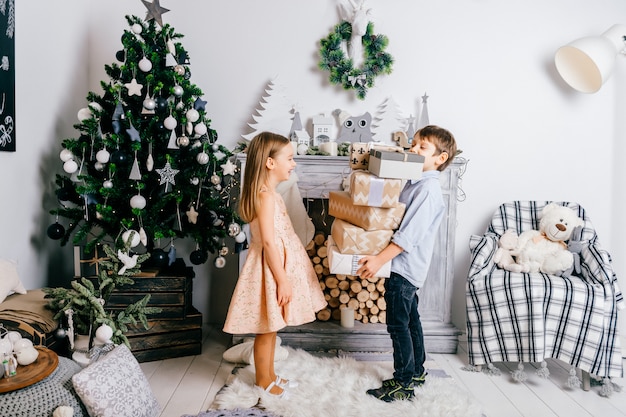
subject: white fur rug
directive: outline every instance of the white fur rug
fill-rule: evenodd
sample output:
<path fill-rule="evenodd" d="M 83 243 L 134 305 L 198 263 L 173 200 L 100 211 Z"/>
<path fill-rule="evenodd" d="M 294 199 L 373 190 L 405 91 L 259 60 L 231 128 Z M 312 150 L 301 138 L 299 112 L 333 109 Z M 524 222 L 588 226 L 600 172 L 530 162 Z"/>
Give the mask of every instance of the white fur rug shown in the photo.
<path fill-rule="evenodd" d="M 376 399 L 366 394 L 367 389 L 379 387 L 383 379 L 391 378 L 393 373 L 392 362 L 377 362 L 357 361 L 352 358 L 319 358 L 299 349 L 286 348 L 290 351 L 287 359 L 276 363 L 276 371 L 283 377 L 297 381 L 299 386 L 288 389 L 288 398 L 275 398 L 264 393 L 260 388 L 254 387 L 254 367 L 250 365 L 238 370 L 231 381 L 217 394 L 212 409 L 244 409 L 258 406 L 283 417 L 312 417 L 329 416 L 352 417 L 380 417 L 385 416 L 406 417 L 470 417 L 482 415 L 482 407 L 474 398 L 456 384 L 452 378 L 428 375 L 426 384 L 415 390 L 416 398 L 410 401 L 398 401 L 387 403 Z"/>

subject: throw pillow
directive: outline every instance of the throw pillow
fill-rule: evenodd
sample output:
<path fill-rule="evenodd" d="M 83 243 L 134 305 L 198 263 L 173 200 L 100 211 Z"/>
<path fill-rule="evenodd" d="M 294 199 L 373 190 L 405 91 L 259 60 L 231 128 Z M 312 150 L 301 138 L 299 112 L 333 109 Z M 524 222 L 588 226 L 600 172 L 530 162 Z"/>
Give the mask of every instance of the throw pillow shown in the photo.
<path fill-rule="evenodd" d="M 147 380 L 136 359 L 126 345 L 122 344 L 117 346 L 109 353 L 97 361 L 91 364 L 72 377 L 74 388 L 87 409 L 91 417 L 155 417 L 160 414 L 161 408 Z"/>
<path fill-rule="evenodd" d="M 254 338 L 245 338 L 242 342 L 232 346 L 223 353 L 223 359 L 229 362 L 234 363 L 254 364 L 254 354 L 253 350 L 254 346 Z M 281 339 L 277 335 L 274 361 L 279 361 L 287 359 L 289 353 L 287 349 L 281 346 Z"/>
<path fill-rule="evenodd" d="M 22 294 L 26 294 L 27 292 L 20 280 L 17 269 L 17 262 L 10 260 L 0 259 L 0 303 L 4 301 L 7 296 L 15 292 Z"/>

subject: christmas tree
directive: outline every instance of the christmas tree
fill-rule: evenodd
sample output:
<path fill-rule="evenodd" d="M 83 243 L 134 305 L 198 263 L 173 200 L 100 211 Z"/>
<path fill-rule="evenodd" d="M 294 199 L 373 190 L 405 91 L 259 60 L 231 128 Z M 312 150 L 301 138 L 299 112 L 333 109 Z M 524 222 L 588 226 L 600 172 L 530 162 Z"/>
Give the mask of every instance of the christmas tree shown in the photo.
<path fill-rule="evenodd" d="M 161 16 L 166 10 L 156 0 L 152 3 L 143 1 L 148 10 L 146 20 L 133 16 L 126 16 L 129 27 L 122 36 L 123 49 L 116 53 L 117 62 L 104 66 L 110 80 L 101 82 L 103 94 L 87 93 L 87 106 L 78 112 L 79 123 L 74 126 L 80 137 L 64 139 L 60 156 L 66 175 L 56 175 L 57 195 L 61 207 L 50 211 L 57 219 L 48 229 L 49 237 L 60 240 L 63 246 L 69 241 L 86 246 L 86 252 L 90 253 L 95 245 L 105 240 L 119 250 L 129 244 L 133 251 L 151 253 L 148 263 L 163 266 L 176 260 L 175 239 L 192 238 L 196 245 L 189 258 L 196 265 L 206 262 L 209 252 L 220 251 L 218 266 L 223 266 L 223 256 L 228 250 L 223 239 L 230 235 L 242 246 L 246 239 L 234 206 L 236 195 L 236 167 L 231 160 L 233 153 L 217 142 L 217 132 L 211 128 L 200 89 L 190 81 L 189 57 L 179 40 L 184 37 L 167 24 L 163 25 Z M 59 221 L 59 216 L 70 220 L 66 229 Z"/>

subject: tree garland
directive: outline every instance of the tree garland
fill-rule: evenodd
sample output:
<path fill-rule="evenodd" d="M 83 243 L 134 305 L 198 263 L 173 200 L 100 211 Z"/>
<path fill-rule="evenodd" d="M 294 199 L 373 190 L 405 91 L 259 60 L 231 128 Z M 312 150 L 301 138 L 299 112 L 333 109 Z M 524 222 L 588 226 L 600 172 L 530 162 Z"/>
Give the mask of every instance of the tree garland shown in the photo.
<path fill-rule="evenodd" d="M 364 49 L 364 56 L 365 60 L 362 68 L 354 68 L 352 60 L 346 57 L 341 47 L 342 42 L 351 40 L 352 26 L 350 22 L 344 21 L 334 27 L 333 31 L 325 38 L 321 39 L 319 68 L 330 72 L 329 81 L 333 84 L 341 84 L 345 90 L 352 89 L 356 90 L 357 97 L 363 101 L 369 88 L 373 87 L 375 77 L 382 74 L 390 74 L 392 70 L 393 59 L 391 55 L 384 51 L 388 43 L 388 38 L 384 35 L 373 35 L 373 24 L 368 22 L 366 33 L 361 39 Z"/>

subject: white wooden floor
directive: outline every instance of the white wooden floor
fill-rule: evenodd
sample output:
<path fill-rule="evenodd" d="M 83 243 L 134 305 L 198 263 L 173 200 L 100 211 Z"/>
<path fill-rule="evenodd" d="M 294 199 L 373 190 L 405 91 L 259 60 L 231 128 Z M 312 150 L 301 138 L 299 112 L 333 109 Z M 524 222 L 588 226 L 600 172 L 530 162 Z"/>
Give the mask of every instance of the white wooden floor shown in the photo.
<path fill-rule="evenodd" d="M 516 364 L 498 365 L 502 372 L 501 376 L 489 376 L 483 373 L 468 372 L 461 369 L 467 363 L 465 345 L 462 339 L 457 354 L 429 354 L 429 359 L 434 361 L 477 399 L 482 403 L 487 417 L 516 417 L 520 416 L 545 417 L 592 417 L 596 416 L 609 417 L 626 416 L 626 391 L 615 392 L 609 399 L 598 395 L 599 387 L 594 387 L 588 392 L 578 389 L 573 390 L 565 387 L 570 368 L 555 360 L 548 363 L 551 374 L 549 379 L 541 379 L 527 366 L 528 380 L 524 383 L 513 382 L 508 372 L 516 368 Z M 202 355 L 142 363 L 141 367 L 149 380 L 152 388 L 163 409 L 161 417 L 179 417 L 185 414 L 194 415 L 209 408 L 216 394 L 230 375 L 234 365 L 222 360 L 222 355 L 230 340 L 230 336 L 223 334 L 219 328 L 207 328 L 204 332 Z M 624 379 L 614 380 L 617 385 L 624 386 Z"/>

